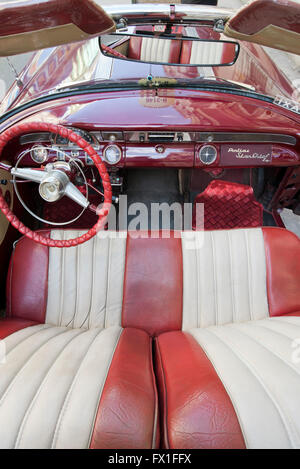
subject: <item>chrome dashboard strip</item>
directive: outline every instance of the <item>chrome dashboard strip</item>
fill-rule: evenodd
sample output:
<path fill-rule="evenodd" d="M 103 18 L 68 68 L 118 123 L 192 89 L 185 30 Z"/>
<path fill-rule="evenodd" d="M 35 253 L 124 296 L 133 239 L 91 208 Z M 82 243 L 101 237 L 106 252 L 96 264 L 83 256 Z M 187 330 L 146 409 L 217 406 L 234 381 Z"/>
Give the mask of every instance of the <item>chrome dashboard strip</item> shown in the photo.
<path fill-rule="evenodd" d="M 221 132 L 196 132 L 195 137 L 195 141 L 201 143 L 223 143 L 227 142 L 232 143 L 274 143 L 292 145 L 296 145 L 297 141 L 295 137 L 283 134 L 252 133 L 233 133 L 229 132 L 225 133 Z"/>
<path fill-rule="evenodd" d="M 297 142 L 296 138 L 292 136 L 283 134 L 255 133 L 214 132 L 179 132 L 170 130 L 162 132 L 158 131 L 154 132 L 134 132 L 124 131 L 125 139 L 132 142 L 141 142 L 140 135 L 144 135 L 143 142 L 149 141 L 148 137 L 148 133 L 155 133 L 159 141 L 159 135 L 164 136 L 168 134 L 174 133 L 174 137 L 173 142 L 180 142 L 211 143 L 272 143 L 285 144 L 295 146 Z M 45 132 L 41 133 L 29 134 L 20 137 L 20 144 L 26 144 L 49 141 L 51 137 L 50 133 Z M 120 141 L 124 140 L 124 136 L 120 137 L 122 133 L 113 131 L 105 130 L 101 136 L 101 132 L 91 132 L 98 141 L 105 140 L 109 140 L 107 135 L 112 135 L 119 134 L 117 140 Z"/>

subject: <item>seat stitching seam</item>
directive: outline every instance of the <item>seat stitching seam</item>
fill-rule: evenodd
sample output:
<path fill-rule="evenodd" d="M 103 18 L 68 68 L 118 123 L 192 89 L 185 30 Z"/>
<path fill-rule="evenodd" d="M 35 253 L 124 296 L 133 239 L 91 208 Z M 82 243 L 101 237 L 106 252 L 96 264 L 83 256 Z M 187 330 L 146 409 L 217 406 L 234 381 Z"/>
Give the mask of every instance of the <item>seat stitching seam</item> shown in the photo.
<path fill-rule="evenodd" d="M 276 334 L 284 337 L 290 340 L 290 341 L 294 339 L 288 336 L 288 335 L 278 331 L 266 325 L 256 324 L 251 324 L 256 327 L 262 328 Z M 291 323 L 290 325 L 292 325 Z"/>
<path fill-rule="evenodd" d="M 292 370 L 296 372 L 297 375 L 300 375 L 300 370 L 295 369 L 292 364 L 288 361 L 286 361 L 278 354 L 269 347 L 262 343 L 257 339 L 249 334 L 248 331 L 244 331 L 244 330 L 240 328 L 238 324 L 230 324 L 229 327 L 231 328 L 235 328 L 243 334 L 244 334 L 251 340 L 260 346 L 265 349 L 276 357 L 286 365 L 288 365 Z M 251 324 L 251 328 L 256 328 L 254 327 L 260 328 L 260 327 L 270 332 L 274 332 L 273 331 L 265 327 L 253 324 L 252 326 Z M 287 337 L 282 334 L 280 335 L 282 335 L 287 338 Z"/>
<path fill-rule="evenodd" d="M 284 416 L 281 411 L 280 407 L 276 399 L 271 392 L 268 387 L 262 380 L 259 375 L 255 366 L 255 365 L 250 364 L 248 360 L 243 355 L 243 353 L 238 345 L 235 346 L 239 350 L 239 354 L 235 351 L 232 345 L 232 341 L 227 338 L 228 343 L 224 339 L 219 337 L 214 331 L 209 331 L 214 335 L 219 338 L 220 341 L 227 346 L 246 367 L 250 371 L 257 381 L 265 391 L 265 392 L 269 397 L 273 403 L 280 417 L 287 434 L 290 440 L 290 442 L 294 444 L 294 441 L 291 435 L 291 433 L 287 425 L 286 420 Z"/>
<path fill-rule="evenodd" d="M 75 270 L 76 280 L 76 288 L 75 297 L 74 312 L 71 319 L 70 320 L 66 325 L 65 327 L 70 327 L 74 328 L 74 324 L 77 313 L 77 309 L 78 291 L 78 283 L 79 285 L 78 278 L 79 273 L 78 258 L 78 246 L 75 247 L 75 251 L 76 263 L 75 261 L 76 266 Z M 77 232 L 78 237 L 79 236 L 79 232 Z M 70 326 L 71 324 L 72 322 L 72 326 Z"/>
<path fill-rule="evenodd" d="M 163 429 L 165 437 L 165 441 L 167 448 L 165 449 L 170 449 L 169 435 L 168 432 L 168 404 L 167 389 L 165 375 L 164 369 L 161 352 L 159 343 L 159 339 L 157 339 L 157 349 L 159 361 L 160 366 L 162 374 L 162 378 L 163 384 L 162 382 L 164 393 L 164 400 L 163 404 L 165 412 L 164 411 L 163 420 Z"/>
<path fill-rule="evenodd" d="M 107 286 L 106 290 L 105 309 L 104 328 L 108 327 L 107 326 L 107 322 L 109 313 L 108 308 L 109 310 L 108 300 L 109 296 L 110 280 L 110 275 L 111 267 L 110 269 L 111 259 L 111 250 L 112 252 L 111 245 L 111 239 L 109 236 L 108 241 L 108 257 L 107 276 Z"/>
<path fill-rule="evenodd" d="M 60 290 L 60 302 L 59 321 L 58 325 L 60 326 L 62 325 L 63 317 L 63 310 L 64 284 L 64 274 L 65 254 L 65 249 L 62 249 L 60 252 L 60 258 L 61 270 L 60 277 L 61 275 Z M 66 240 L 64 239 L 65 237 L 63 233 L 63 235 L 63 240 Z"/>
<path fill-rule="evenodd" d="M 200 306 L 200 300 L 199 291 L 201 296 L 201 286 L 200 275 L 201 277 L 200 270 L 200 254 L 198 249 L 197 248 L 197 240 L 195 239 L 195 246 L 194 246 L 196 250 L 196 287 L 197 285 L 196 292 L 196 298 L 197 304 L 196 302 L 197 308 L 197 325 L 202 326 L 202 316 L 200 310 L 203 310 Z M 195 233 L 195 238 L 196 238 L 197 235 Z"/>
<path fill-rule="evenodd" d="M 51 364 L 41 382 L 38 388 L 30 402 L 30 403 L 25 413 L 21 423 L 19 429 L 15 442 L 15 448 L 19 447 L 23 439 L 24 435 L 24 429 L 27 422 L 33 409 L 35 403 L 39 396 L 43 386 L 51 371 L 65 350 L 69 345 L 72 341 L 79 337 L 81 334 L 85 332 L 78 329 L 78 333 L 67 342 L 60 351 Z"/>
<path fill-rule="evenodd" d="M 80 272 L 80 249 L 81 249 L 77 244 L 76 249 L 76 285 L 75 302 L 74 315 L 72 320 L 72 324 L 73 328 L 76 322 L 78 311 L 78 300 L 80 284 L 79 280 Z"/>
<path fill-rule="evenodd" d="M 0 406 L 2 405 L 4 400 L 6 397 L 12 386 L 15 382 L 20 373 L 27 367 L 34 356 L 46 345 L 53 339 L 64 333 L 68 332 L 64 330 L 62 330 L 57 334 L 53 336 L 48 339 L 35 350 L 33 352 L 28 358 L 21 368 L 18 370 L 17 374 L 15 374 L 12 380 L 9 384 L 6 389 L 3 393 L 0 399 Z"/>
<path fill-rule="evenodd" d="M 11 352 L 12 352 L 20 345 L 27 341 L 27 339 L 29 339 L 33 337 L 33 336 L 37 334 L 41 331 L 45 330 L 52 327 L 53 326 L 51 326 L 47 324 L 36 324 L 38 325 L 34 325 L 27 328 L 26 329 L 30 329 L 31 327 L 44 326 L 46 327 L 41 327 L 28 336 L 27 336 L 22 340 L 15 345 L 7 352 L 6 357 L 7 358 Z M 18 331 L 15 332 L 19 332 L 25 329 L 22 329 Z M 12 333 L 11 335 L 13 335 Z"/>
<path fill-rule="evenodd" d="M 92 275 L 91 286 L 90 297 L 88 313 L 87 314 L 80 326 L 82 329 L 86 321 L 88 321 L 88 330 L 90 327 L 91 317 L 92 301 L 94 290 L 94 277 L 95 279 L 94 271 L 95 267 L 94 263 L 95 249 L 95 239 L 97 239 L 97 238 L 95 235 L 92 239 Z"/>
<path fill-rule="evenodd" d="M 246 448 L 250 447 L 248 446 L 247 436 L 244 427 L 243 421 L 242 421 L 240 413 L 232 396 L 231 390 L 229 389 L 227 385 L 223 380 L 220 373 L 215 361 L 211 356 L 211 355 L 206 348 L 194 335 L 192 330 L 188 332 L 195 338 L 195 339 L 208 358 L 212 365 L 220 381 L 229 397 L 230 400 L 237 417 L 244 440 Z M 205 331 L 209 334 L 214 335 L 217 340 L 218 338 L 220 342 L 222 340 L 221 339 L 206 328 Z M 230 351 L 230 349 L 226 343 L 225 345 Z"/>
<path fill-rule="evenodd" d="M 104 378 L 101 387 L 100 386 L 99 396 L 97 400 L 97 404 L 96 404 L 94 416 L 88 441 L 88 447 L 90 447 L 94 430 L 99 407 L 104 388 L 107 380 L 108 376 L 113 360 L 115 353 L 120 342 L 120 339 L 124 329 L 121 329 L 116 339 L 116 342 L 113 348 L 112 353 L 109 360 Z M 102 329 L 101 333 L 104 330 Z"/>
<path fill-rule="evenodd" d="M 63 403 L 59 414 L 57 420 L 57 422 L 52 441 L 51 446 L 53 449 L 55 444 L 56 445 L 64 416 L 67 410 L 70 398 L 80 370 L 91 348 L 95 341 L 104 329 L 100 329 L 100 330 L 91 342 L 84 356 L 81 361 L 77 371 L 73 379 L 65 398 Z"/>
<path fill-rule="evenodd" d="M 215 322 L 218 326 L 219 322 L 218 313 L 218 285 L 216 275 L 216 261 L 214 241 L 213 236 L 213 232 L 210 232 L 211 241 L 212 251 L 213 263 L 212 261 L 213 267 L 213 279 L 215 290 L 214 300 L 215 318 Z"/>
<path fill-rule="evenodd" d="M 9 279 L 10 287 L 10 297 L 9 310 L 8 312 L 10 317 L 12 314 L 12 283 L 13 273 L 15 252 L 16 247 L 14 250 L 13 248 L 12 259 L 12 263 L 10 273 L 10 281 Z"/>
<path fill-rule="evenodd" d="M 153 340 L 154 339 L 150 338 L 149 343 L 149 347 L 150 369 L 150 373 L 152 378 L 152 382 L 154 398 L 154 414 L 153 423 L 152 438 L 152 442 L 151 449 L 155 449 L 156 438 L 157 434 L 158 409 L 158 401 L 157 388 L 154 370 L 153 355 Z"/>
<path fill-rule="evenodd" d="M 228 231 L 227 230 L 227 235 L 229 248 L 230 264 L 230 283 L 231 287 L 232 307 L 232 313 L 233 321 L 234 323 L 237 319 L 236 314 L 236 302 L 234 284 L 233 267 L 232 248 L 232 240 L 230 235 Z"/>
<path fill-rule="evenodd" d="M 252 313 L 252 305 L 251 288 L 250 271 L 250 267 L 249 260 L 250 262 L 249 255 L 250 255 L 249 250 L 247 233 L 248 232 L 244 231 L 245 241 L 246 246 L 246 250 L 247 266 L 248 266 L 247 271 L 248 292 L 248 301 L 249 307 L 250 319 L 253 320 Z"/>

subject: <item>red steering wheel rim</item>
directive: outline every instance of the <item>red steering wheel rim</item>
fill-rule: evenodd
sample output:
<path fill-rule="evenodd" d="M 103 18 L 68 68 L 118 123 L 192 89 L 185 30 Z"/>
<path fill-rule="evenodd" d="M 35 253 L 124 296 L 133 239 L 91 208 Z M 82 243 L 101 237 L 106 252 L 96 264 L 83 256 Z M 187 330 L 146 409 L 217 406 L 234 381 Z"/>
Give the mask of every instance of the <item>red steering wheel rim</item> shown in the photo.
<path fill-rule="evenodd" d="M 7 204 L 0 188 L 0 209 L 12 225 L 22 234 L 28 238 L 40 244 L 51 247 L 56 247 L 60 248 L 77 246 L 87 241 L 96 235 L 104 226 L 111 206 L 112 194 L 110 179 L 105 165 L 95 150 L 88 142 L 73 131 L 62 126 L 48 123 L 29 122 L 15 125 L 3 132 L 0 136 L 0 156 L 5 145 L 13 138 L 28 132 L 39 131 L 49 132 L 61 135 L 76 144 L 88 154 L 93 161 L 97 169 L 102 180 L 104 192 L 104 202 L 101 209 L 97 212 L 98 216 L 97 223 L 82 236 L 68 240 L 56 240 L 48 238 L 37 232 L 32 231 L 19 220 L 10 209 Z"/>

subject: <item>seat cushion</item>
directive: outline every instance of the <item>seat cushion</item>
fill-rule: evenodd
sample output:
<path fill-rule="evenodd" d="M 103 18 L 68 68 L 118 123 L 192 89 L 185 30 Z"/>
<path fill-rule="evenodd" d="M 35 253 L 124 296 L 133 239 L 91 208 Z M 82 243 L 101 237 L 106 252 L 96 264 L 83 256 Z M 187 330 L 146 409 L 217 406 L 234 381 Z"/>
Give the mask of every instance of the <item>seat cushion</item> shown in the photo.
<path fill-rule="evenodd" d="M 152 366 L 151 339 L 144 331 L 129 329 L 124 330 L 117 326 L 105 329 L 95 328 L 87 330 L 46 325 L 38 325 L 25 328 L 8 336 L 4 341 L 6 349 L 6 362 L 0 366 L 0 448 L 156 448 L 159 436 L 157 430 L 157 399 Z M 0 333 L 4 324 L 0 322 Z"/>
<path fill-rule="evenodd" d="M 300 317 L 287 317 L 270 318 L 248 322 L 192 329 L 187 332 L 172 332 L 161 335 L 156 341 L 161 402 L 163 402 L 163 420 L 162 425 L 165 447 L 173 448 L 300 448 L 300 366 L 299 353 Z"/>

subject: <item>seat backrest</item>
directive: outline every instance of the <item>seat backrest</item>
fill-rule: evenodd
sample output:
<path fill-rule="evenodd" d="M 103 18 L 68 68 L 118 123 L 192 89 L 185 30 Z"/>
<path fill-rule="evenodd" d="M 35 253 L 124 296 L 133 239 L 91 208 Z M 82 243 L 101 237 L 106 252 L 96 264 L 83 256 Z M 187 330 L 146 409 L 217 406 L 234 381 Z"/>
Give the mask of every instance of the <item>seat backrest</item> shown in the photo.
<path fill-rule="evenodd" d="M 157 233 L 150 238 L 143 233 L 138 237 L 123 233 L 107 232 L 77 247 L 61 249 L 41 246 L 23 237 L 17 244 L 11 260 L 7 284 L 7 312 L 9 316 L 60 326 L 78 328 L 107 327 L 115 325 L 144 329 L 152 335 L 171 330 L 176 330 L 261 319 L 266 317 L 300 313 L 300 241 L 298 237 L 285 229 L 275 228 L 252 228 L 246 229 L 175 233 L 170 237 L 164 237 L 166 233 Z M 83 232 L 58 230 L 51 232 L 51 238 L 62 239 L 77 237 Z"/>
<path fill-rule="evenodd" d="M 191 41 L 185 40 L 187 41 L 182 41 L 182 45 L 180 59 L 180 64 L 196 64 L 211 65 L 223 63 L 232 63 L 232 48 L 231 44 L 212 42 Z"/>
<path fill-rule="evenodd" d="M 161 40 L 157 38 L 148 37 L 131 37 L 130 39 L 128 51 L 128 58 L 149 62 L 154 61 L 154 62 L 171 63 L 179 63 L 181 46 L 181 40 Z"/>

